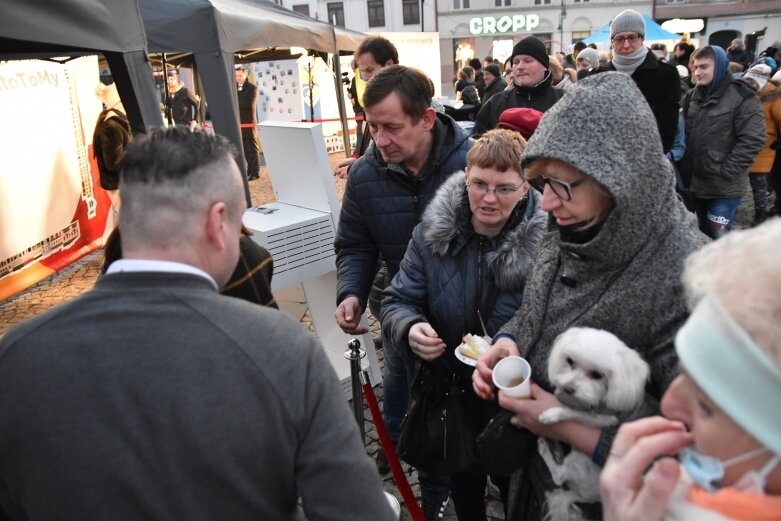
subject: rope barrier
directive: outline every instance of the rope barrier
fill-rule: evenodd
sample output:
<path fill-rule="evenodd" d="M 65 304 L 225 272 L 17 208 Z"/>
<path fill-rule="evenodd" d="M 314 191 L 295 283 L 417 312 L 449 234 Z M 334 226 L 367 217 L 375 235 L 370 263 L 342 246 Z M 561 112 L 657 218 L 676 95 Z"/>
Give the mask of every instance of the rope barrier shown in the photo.
<path fill-rule="evenodd" d="M 410 514 L 412 521 L 426 521 L 422 510 L 407 480 L 396 453 L 388 434 L 387 428 L 382 418 L 377 399 L 371 386 L 369 383 L 363 384 L 364 395 L 371 413 L 383 452 L 391 468 L 393 479 L 402 496 L 405 504 Z"/>

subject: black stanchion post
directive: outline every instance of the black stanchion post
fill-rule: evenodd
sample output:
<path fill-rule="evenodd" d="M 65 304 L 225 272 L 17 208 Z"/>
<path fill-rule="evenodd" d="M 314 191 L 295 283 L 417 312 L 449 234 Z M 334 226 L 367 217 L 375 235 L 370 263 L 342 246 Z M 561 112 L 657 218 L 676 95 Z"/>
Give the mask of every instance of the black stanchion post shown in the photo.
<path fill-rule="evenodd" d="M 352 338 L 348 344 L 348 348 L 343 355 L 350 361 L 351 373 L 352 403 L 355 417 L 360 431 L 362 441 L 365 443 L 365 432 L 363 410 L 362 379 L 362 375 L 361 360 L 366 355 L 365 350 L 361 349 L 361 342 L 356 338 Z"/>

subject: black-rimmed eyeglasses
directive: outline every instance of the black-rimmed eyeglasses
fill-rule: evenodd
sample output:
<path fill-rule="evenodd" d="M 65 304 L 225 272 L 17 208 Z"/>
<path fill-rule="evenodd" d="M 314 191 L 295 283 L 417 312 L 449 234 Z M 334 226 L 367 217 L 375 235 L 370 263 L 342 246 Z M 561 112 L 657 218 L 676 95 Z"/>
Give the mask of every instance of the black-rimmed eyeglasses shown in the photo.
<path fill-rule="evenodd" d="M 543 176 L 539 176 L 543 185 L 549 185 L 557 197 L 565 201 L 570 201 L 572 197 L 571 194 L 571 190 L 584 183 L 588 179 L 584 177 L 572 183 L 567 183 L 556 179 Z"/>
<path fill-rule="evenodd" d="M 635 33 L 627 36 L 621 35 L 617 35 L 612 38 L 613 42 L 620 46 L 624 44 L 627 40 L 632 44 L 636 43 L 641 39 L 640 35 Z"/>
<path fill-rule="evenodd" d="M 466 188 L 477 194 L 486 195 L 490 192 L 492 192 L 498 197 L 510 197 L 521 187 L 516 187 L 508 185 L 499 186 L 495 188 L 491 188 L 485 183 L 478 181 L 474 181 L 466 184 Z"/>

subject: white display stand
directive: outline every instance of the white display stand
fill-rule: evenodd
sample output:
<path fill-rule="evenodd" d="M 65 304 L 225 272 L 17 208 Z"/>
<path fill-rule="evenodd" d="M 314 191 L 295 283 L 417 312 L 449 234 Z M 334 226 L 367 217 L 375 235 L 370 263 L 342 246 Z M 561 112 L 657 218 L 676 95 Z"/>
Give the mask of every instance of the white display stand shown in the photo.
<path fill-rule="evenodd" d="M 351 400 L 350 365 L 344 354 L 351 336 L 343 333 L 336 323 L 334 316 L 336 304 L 336 279 L 334 242 L 340 207 L 325 147 L 320 124 L 273 121 L 264 121 L 258 127 L 270 178 L 278 202 L 247 209 L 242 221 L 253 233 L 252 238 L 272 254 L 274 265 L 272 290 L 282 289 L 298 283 L 302 284 L 313 325 L 340 380 L 347 398 Z M 371 334 L 367 333 L 359 337 L 367 355 L 362 361 L 362 368 L 368 372 L 372 386 L 382 379 Z M 360 323 L 368 328 L 368 320 L 363 316 Z"/>

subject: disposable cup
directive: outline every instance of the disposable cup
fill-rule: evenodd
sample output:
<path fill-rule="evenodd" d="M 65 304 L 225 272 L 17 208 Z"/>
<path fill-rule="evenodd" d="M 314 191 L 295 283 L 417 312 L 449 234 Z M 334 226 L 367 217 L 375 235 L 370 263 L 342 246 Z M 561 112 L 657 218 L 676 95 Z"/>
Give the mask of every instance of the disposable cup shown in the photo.
<path fill-rule="evenodd" d="M 531 373 L 531 368 L 528 362 L 524 358 L 517 356 L 508 356 L 499 361 L 493 369 L 493 381 L 497 388 L 509 396 L 527 398 L 531 395 L 530 385 Z"/>

